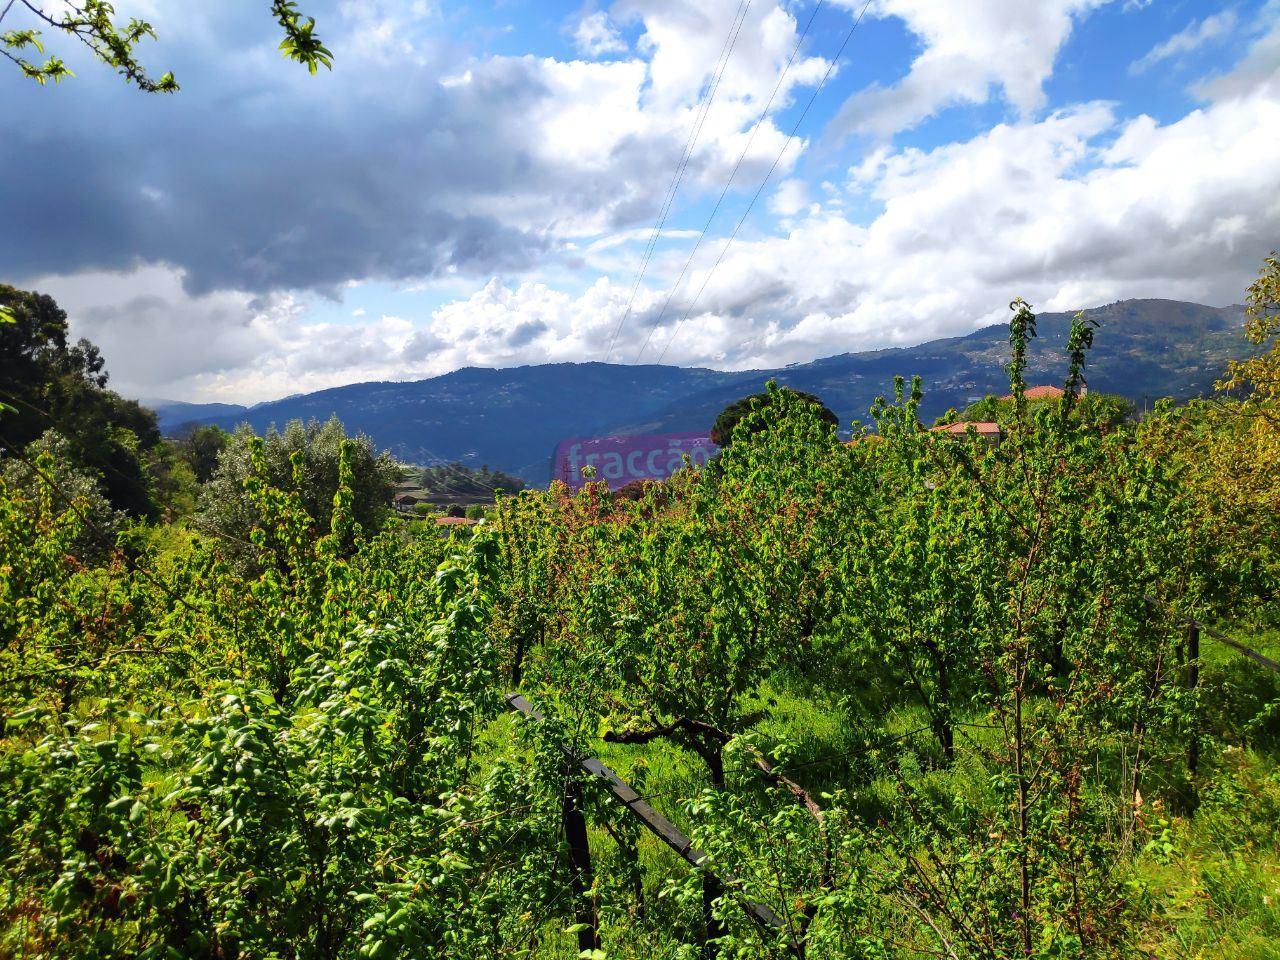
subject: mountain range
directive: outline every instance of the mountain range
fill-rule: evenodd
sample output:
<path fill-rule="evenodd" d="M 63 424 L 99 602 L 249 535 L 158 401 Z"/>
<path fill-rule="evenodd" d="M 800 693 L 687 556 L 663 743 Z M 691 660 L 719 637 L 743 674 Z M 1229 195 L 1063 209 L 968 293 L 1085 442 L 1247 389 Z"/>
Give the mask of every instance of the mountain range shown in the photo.
<path fill-rule="evenodd" d="M 560 440 L 572 437 L 709 430 L 717 414 L 732 401 L 761 389 L 768 379 L 819 395 L 845 426 L 866 416 L 876 396 L 891 394 L 894 375 L 922 376 L 925 391 L 922 416 L 930 418 L 991 393 L 1007 393 L 1008 327 L 995 324 L 962 336 L 906 347 L 845 354 L 782 368 L 731 372 L 657 365 L 627 365 L 592 362 L 533 365 L 501 369 L 465 368 L 427 380 L 353 384 L 246 407 L 227 404 L 155 404 L 162 428 L 170 434 L 193 422 L 215 423 L 229 429 L 244 421 L 260 432 L 293 419 L 325 419 L 336 414 L 349 431 L 362 431 L 405 462 L 423 464 L 458 461 L 470 466 L 488 465 L 541 485 L 550 479 L 552 450 Z M 1090 389 L 1121 394 L 1142 408 L 1161 396 L 1183 399 L 1208 392 L 1230 358 L 1250 349 L 1242 334 L 1243 310 L 1238 306 L 1216 308 L 1177 300 L 1126 300 L 1083 312 L 1098 325 L 1086 372 Z M 1073 313 L 1040 314 L 1029 350 L 1027 383 L 1060 383 L 1065 375 L 1067 338 Z"/>

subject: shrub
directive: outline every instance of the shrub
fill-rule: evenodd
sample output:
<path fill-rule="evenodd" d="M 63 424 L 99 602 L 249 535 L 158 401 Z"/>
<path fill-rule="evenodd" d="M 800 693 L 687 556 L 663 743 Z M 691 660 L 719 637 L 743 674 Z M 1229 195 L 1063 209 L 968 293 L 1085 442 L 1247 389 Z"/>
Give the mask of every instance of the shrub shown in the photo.
<path fill-rule="evenodd" d="M 273 429 L 260 441 L 246 425 L 236 429 L 219 455 L 215 473 L 201 494 L 200 526 L 220 539 L 223 551 L 241 564 L 252 562 L 254 551 L 247 545 L 253 531 L 263 520 L 246 487 L 246 481 L 255 474 L 255 445 L 261 442 L 261 481 L 276 488 L 295 492 L 303 509 L 312 518 L 315 537 L 322 534 L 339 486 L 339 461 L 344 442 L 348 441 L 344 428 L 335 417 L 325 423 L 292 421 L 281 432 Z M 378 531 L 387 516 L 392 495 L 401 478 L 401 469 L 388 453 L 377 454 L 369 437 L 360 435 L 350 441 L 352 478 L 350 511 L 353 519 L 366 534 Z"/>

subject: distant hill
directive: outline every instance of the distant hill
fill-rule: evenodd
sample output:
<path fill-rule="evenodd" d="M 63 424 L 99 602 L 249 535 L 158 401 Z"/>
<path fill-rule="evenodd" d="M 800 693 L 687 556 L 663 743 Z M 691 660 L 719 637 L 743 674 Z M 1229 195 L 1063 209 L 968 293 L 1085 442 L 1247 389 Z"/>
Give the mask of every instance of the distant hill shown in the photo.
<path fill-rule="evenodd" d="M 643 417 L 661 410 L 675 398 L 696 393 L 729 376 L 714 371 L 663 366 L 632 366 L 587 363 L 539 365 L 505 369 L 466 368 L 424 381 L 360 383 L 263 404 L 239 414 L 211 419 L 228 428 L 245 421 L 258 430 L 294 419 L 325 419 L 335 413 L 349 429 L 363 431 L 404 461 L 425 465 L 458 461 L 473 468 L 485 464 L 539 484 L 548 481 L 553 447 L 562 438 L 610 430 L 621 412 L 628 417 Z"/>
<path fill-rule="evenodd" d="M 1099 323 L 1085 373 L 1090 389 L 1127 396 L 1141 409 L 1162 396 L 1184 399 L 1208 393 L 1230 359 L 1252 349 L 1242 334 L 1243 309 L 1238 306 L 1219 308 L 1168 300 L 1128 300 L 1084 312 Z M 912 347 L 840 355 L 792 367 L 748 375 L 753 387 L 765 377 L 820 396 L 845 425 L 855 419 L 865 420 L 876 395 L 890 395 L 894 375 L 920 375 L 925 383 L 922 416 L 932 419 L 952 407 L 960 408 L 986 395 L 1008 393 L 1008 327 L 994 324 L 962 337 L 937 340 Z M 632 432 L 661 432 L 699 429 L 713 422 L 719 411 L 743 394 L 741 382 L 728 382 L 678 399 L 654 414 L 620 423 L 619 427 Z M 1060 383 L 1065 375 L 1072 312 L 1038 315 L 1037 336 L 1029 345 L 1028 383 Z"/>
<path fill-rule="evenodd" d="M 165 435 L 174 435 L 184 427 L 194 423 L 208 422 L 218 418 L 239 416 L 249 409 L 242 405 L 223 403 L 189 403 L 177 401 L 151 400 L 143 403 L 156 412 L 160 429 Z"/>
<path fill-rule="evenodd" d="M 921 375 L 925 384 L 924 415 L 930 418 L 990 393 L 1007 393 L 1008 327 L 996 324 L 961 337 L 933 341 L 913 347 L 845 354 L 781 369 L 726 373 L 707 369 L 589 363 L 546 364 L 496 370 L 468 368 L 422 381 L 355 384 L 242 409 L 192 416 L 201 405 L 185 405 L 179 416 L 232 426 L 244 420 L 259 430 L 297 418 L 325 419 L 336 413 L 349 430 L 361 430 L 405 461 L 426 464 L 458 461 L 469 466 L 488 465 L 541 485 L 549 480 L 552 452 L 557 442 L 568 437 L 626 433 L 708 430 L 717 414 L 731 401 L 759 389 L 768 378 L 819 395 L 845 425 L 864 418 L 877 395 L 890 393 L 894 375 Z M 1089 388 L 1125 395 L 1141 408 L 1163 395 L 1184 398 L 1208 392 L 1230 356 L 1240 356 L 1249 348 L 1241 333 L 1243 313 L 1239 306 L 1218 308 L 1167 300 L 1129 300 L 1085 311 L 1100 324 L 1087 370 Z M 1066 367 L 1065 347 L 1072 313 L 1041 314 L 1029 354 L 1029 382 L 1061 382 Z M 167 423 L 176 420 L 171 406 L 163 413 Z"/>

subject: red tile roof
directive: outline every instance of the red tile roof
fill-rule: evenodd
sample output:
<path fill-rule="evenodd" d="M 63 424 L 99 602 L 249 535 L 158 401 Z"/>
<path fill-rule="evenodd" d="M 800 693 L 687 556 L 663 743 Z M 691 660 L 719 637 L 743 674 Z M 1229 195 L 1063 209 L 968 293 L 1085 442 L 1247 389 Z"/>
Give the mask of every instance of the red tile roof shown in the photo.
<path fill-rule="evenodd" d="M 461 517 L 439 516 L 434 519 L 437 525 L 474 525 L 479 521 L 471 518 Z"/>
<path fill-rule="evenodd" d="M 946 425 L 941 425 L 931 428 L 931 432 L 944 432 L 954 435 L 965 435 L 971 426 L 980 436 L 999 436 L 1002 432 L 998 423 L 987 421 L 979 422 L 963 422 Z"/>
<path fill-rule="evenodd" d="M 1063 389 L 1059 387 L 1050 385 L 1040 385 L 1026 388 L 1025 395 L 1028 400 L 1047 399 L 1054 399 L 1062 397 L 1064 393 Z M 1013 399 L 1013 394 L 1008 394 L 1000 399 L 1009 400 Z"/>

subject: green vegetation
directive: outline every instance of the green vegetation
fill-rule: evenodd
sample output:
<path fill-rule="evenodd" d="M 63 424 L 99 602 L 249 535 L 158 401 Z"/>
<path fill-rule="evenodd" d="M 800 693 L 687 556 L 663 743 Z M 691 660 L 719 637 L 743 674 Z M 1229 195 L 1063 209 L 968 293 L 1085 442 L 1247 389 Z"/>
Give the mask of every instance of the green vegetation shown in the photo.
<path fill-rule="evenodd" d="M 6 489 L 20 494 L 31 521 L 38 527 L 55 520 L 67 502 L 76 504 L 82 521 L 68 545 L 73 555 L 89 565 L 100 565 L 110 557 L 127 519 L 123 513 L 114 509 L 102 492 L 99 484 L 92 474 L 78 465 L 67 440 L 51 431 L 27 446 L 23 460 L 8 458 L 0 461 L 0 473 Z"/>
<path fill-rule="evenodd" d="M 225 551 L 243 563 L 253 562 L 260 551 L 251 541 L 255 525 L 260 519 L 254 505 L 252 488 L 256 482 L 294 491 L 312 524 L 313 537 L 323 531 L 341 485 L 341 470 L 350 470 L 346 491 L 350 518 L 360 531 L 377 531 L 387 517 L 393 492 L 401 470 L 390 455 L 377 453 L 366 436 L 349 439 L 341 423 L 334 417 L 325 423 L 292 421 L 282 430 L 270 429 L 262 439 L 244 426 L 232 433 L 219 453 L 214 473 L 202 491 L 197 525 L 223 541 Z"/>
<path fill-rule="evenodd" d="M 9 409 L 0 420 L 0 448 L 11 454 L 52 430 L 64 440 L 79 467 L 96 474 L 111 505 L 133 516 L 155 518 L 166 504 L 166 494 L 172 492 L 172 459 L 163 444 L 152 412 L 106 388 L 108 380 L 100 350 L 86 339 L 69 344 L 67 316 L 51 297 L 0 285 L 0 302 L 14 322 L 0 325 L 0 398 Z"/>
<path fill-rule="evenodd" d="M 1255 355 L 1243 360 L 1231 361 L 1227 377 L 1221 386 L 1229 390 L 1240 390 L 1245 394 L 1245 402 L 1265 411 L 1266 405 L 1280 399 L 1280 296 L 1280 260 L 1274 253 L 1265 260 L 1261 274 L 1248 290 L 1246 312 L 1246 335 L 1251 343 L 1261 349 Z"/>
<path fill-rule="evenodd" d="M 449 512 L 449 516 L 470 516 L 466 509 L 492 503 L 500 495 L 517 493 L 525 489 L 525 481 L 499 470 L 491 470 L 487 464 L 477 470 L 455 462 L 426 467 L 406 467 L 399 491 L 446 509 L 459 508 L 457 513 Z"/>
<path fill-rule="evenodd" d="M 716 418 L 710 432 L 710 440 L 720 446 L 726 446 L 732 442 L 736 426 L 750 413 L 760 407 L 767 407 L 777 403 L 776 394 L 780 392 L 788 394 L 815 406 L 821 419 L 833 426 L 837 426 L 839 422 L 837 416 L 823 404 L 820 398 L 810 393 L 783 387 L 779 391 L 754 394 L 735 401 L 725 408 Z M 761 420 L 756 422 L 763 427 L 767 421 Z"/>
<path fill-rule="evenodd" d="M 1094 331 L 1083 319 L 1070 330 L 1061 399 L 1036 404 L 1025 397 L 1036 317 L 1020 302 L 1010 325 L 1010 403 L 998 445 L 940 437 L 921 425 L 921 384 L 900 379 L 847 444 L 817 404 L 773 384 L 744 410 L 716 467 L 613 495 L 601 483 L 509 495 L 465 534 L 410 515 L 384 523 L 397 468 L 335 423 L 231 435 L 201 491 L 199 515 L 162 524 L 120 514 L 73 443 L 32 435 L 0 472 L 0 956 L 387 958 L 877 958 L 1270 958 L 1280 937 L 1280 676 L 1189 628 L 1187 617 L 1220 626 L 1267 657 L 1280 657 L 1280 511 L 1254 508 L 1280 497 L 1280 415 L 1266 390 L 1157 410 L 1141 420 L 1083 417 L 1078 396 Z M 708 855 L 697 871 L 647 832 L 566 754 L 600 756 Z M 591 875 L 574 867 L 573 810 L 585 814 Z M 545 716 L 540 722 L 504 711 L 501 694 L 516 688 Z M 1260 345 L 1274 335 L 1274 299 L 1255 293 Z M 781 926 L 752 923 L 744 902 L 765 905 Z M 1257 365 L 1227 375 L 1264 382 Z M 173 454 L 196 477 L 197 456 Z"/>
<path fill-rule="evenodd" d="M 409 475 L 416 483 L 414 493 L 434 502 L 445 503 L 457 501 L 464 502 L 491 502 L 496 495 L 517 493 L 525 487 L 523 479 L 489 468 L 486 464 L 478 469 L 469 468 L 458 462 L 411 469 Z"/>
<path fill-rule="evenodd" d="M 1135 414 L 1135 405 L 1129 400 L 1116 394 L 1086 393 L 1073 406 L 1073 415 L 1101 429 L 1111 429 L 1132 418 Z M 989 395 L 958 411 L 950 410 L 935 421 L 937 425 L 973 422 L 994 422 L 1004 424 L 1012 421 L 1016 416 L 1015 399 L 1012 395 L 1004 396 Z M 1059 401 L 1057 397 L 1027 398 L 1029 410 L 1055 407 Z"/>
<path fill-rule="evenodd" d="M 200 425 L 192 428 L 174 443 L 178 456 L 187 463 L 196 481 L 201 484 L 209 482 L 213 477 L 217 469 L 220 456 L 230 440 L 230 434 L 216 425 Z"/>

